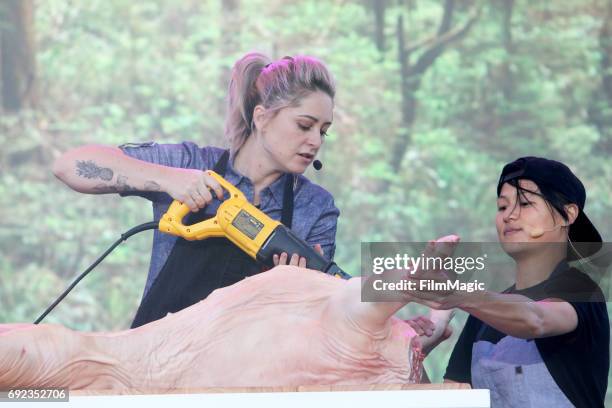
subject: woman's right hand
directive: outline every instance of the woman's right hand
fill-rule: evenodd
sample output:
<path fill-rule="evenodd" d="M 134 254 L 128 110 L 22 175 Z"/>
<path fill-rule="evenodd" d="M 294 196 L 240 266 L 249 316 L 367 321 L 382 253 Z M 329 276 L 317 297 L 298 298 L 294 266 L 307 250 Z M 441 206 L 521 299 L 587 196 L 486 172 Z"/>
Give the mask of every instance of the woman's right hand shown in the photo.
<path fill-rule="evenodd" d="M 188 206 L 192 212 L 196 212 L 203 208 L 211 202 L 213 198 L 213 192 L 219 200 L 223 200 L 223 189 L 219 183 L 214 178 L 203 171 L 194 169 L 168 168 L 164 183 L 163 188 L 172 198 L 181 202 Z"/>

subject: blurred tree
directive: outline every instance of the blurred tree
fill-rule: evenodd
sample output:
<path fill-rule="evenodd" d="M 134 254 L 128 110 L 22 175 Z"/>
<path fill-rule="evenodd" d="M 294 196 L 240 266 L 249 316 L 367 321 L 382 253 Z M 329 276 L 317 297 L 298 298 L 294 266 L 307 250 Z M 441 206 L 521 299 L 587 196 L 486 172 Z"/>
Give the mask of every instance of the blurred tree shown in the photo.
<path fill-rule="evenodd" d="M 223 90 L 227 89 L 231 73 L 232 59 L 236 53 L 240 51 L 240 34 L 242 25 L 241 23 L 240 0 L 229 0 L 221 2 L 222 13 L 221 14 L 222 19 L 221 28 L 221 43 L 225 45 L 219 50 L 224 63 L 221 69 L 219 79 L 219 87 Z M 220 118 L 225 116 L 226 112 L 226 107 L 222 100 L 216 105 L 220 108 L 217 113 Z"/>
<path fill-rule="evenodd" d="M 8 111 L 17 111 L 26 106 L 34 107 L 38 104 L 34 32 L 34 9 L 33 0 L 4 0 L 0 5 L 0 63 L 2 98 L 2 107 Z"/>
<path fill-rule="evenodd" d="M 597 127 L 600 137 L 596 151 L 609 157 L 612 153 L 612 0 L 607 0 L 604 21 L 600 30 L 598 39 L 600 50 L 600 64 L 599 68 L 601 87 L 595 90 L 589 108 L 589 119 Z"/>
<path fill-rule="evenodd" d="M 506 99 L 511 99 L 514 86 L 514 80 L 511 68 L 514 50 L 514 46 L 512 38 L 512 18 L 515 0 L 501 0 L 502 16 L 502 41 L 505 52 L 505 59 L 502 66 L 503 73 L 500 79 L 504 95 Z"/>
<path fill-rule="evenodd" d="M 397 25 L 398 59 L 400 66 L 401 88 L 401 126 L 391 144 L 389 164 L 392 173 L 399 173 L 407 149 L 410 143 L 412 130 L 416 116 L 417 102 L 416 96 L 425 73 L 435 62 L 449 44 L 463 37 L 470 29 L 479 17 L 481 8 L 477 6 L 463 25 L 452 27 L 455 10 L 455 0 L 446 0 L 444 6 L 438 29 L 436 34 L 411 44 L 406 44 L 405 38 L 403 14 L 397 17 Z M 389 187 L 389 183 L 383 183 L 382 188 L 383 192 Z M 420 54 L 412 61 L 414 54 Z"/>
<path fill-rule="evenodd" d="M 386 0 L 370 0 L 374 14 L 374 25 L 375 29 L 374 38 L 377 48 L 381 54 L 381 56 L 384 56 L 385 46 L 385 22 Z"/>

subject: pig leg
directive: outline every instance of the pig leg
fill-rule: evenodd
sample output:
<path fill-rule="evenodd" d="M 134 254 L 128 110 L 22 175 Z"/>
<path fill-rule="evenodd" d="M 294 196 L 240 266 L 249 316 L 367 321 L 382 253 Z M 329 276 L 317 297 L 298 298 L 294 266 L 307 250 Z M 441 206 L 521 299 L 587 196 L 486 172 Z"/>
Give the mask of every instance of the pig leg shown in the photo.
<path fill-rule="evenodd" d="M 101 350 L 98 344 L 98 336 L 79 333 L 57 325 L 46 325 L 10 324 L 0 326 L 0 348 L 2 355 L 0 362 L 0 389 L 20 387 L 68 387 L 75 389 L 88 387 L 97 388 L 113 388 L 116 383 L 127 382 L 128 374 L 120 371 L 121 362 L 110 354 L 108 350 Z"/>
<path fill-rule="evenodd" d="M 9 331 L 22 328 L 35 327 L 35 325 L 27 323 L 16 323 L 12 324 L 0 324 L 0 336 L 4 333 L 8 332 Z"/>
<path fill-rule="evenodd" d="M 363 302 L 355 303 L 355 299 L 360 299 L 362 285 L 372 285 L 368 282 L 362 282 L 358 279 L 351 279 L 347 288 L 341 295 L 335 306 L 339 306 L 342 304 L 352 304 L 350 316 L 357 325 L 365 327 L 375 331 L 384 330 L 388 326 L 389 320 L 396 312 L 408 303 L 414 300 L 409 291 L 402 293 L 403 298 L 399 301 L 390 302 Z M 427 257 L 440 257 L 444 258 L 451 255 L 459 241 L 459 237 L 454 235 L 449 235 L 430 242 L 425 249 L 424 254 Z M 432 321 L 437 324 L 437 334 L 441 335 L 450 320 L 451 316 L 450 312 L 445 313 L 438 313 L 432 316 Z M 393 281 L 397 276 L 409 278 L 415 272 L 417 277 L 422 271 L 416 271 L 410 272 L 402 271 L 387 271 L 381 275 L 386 280 Z M 381 276 L 373 276 L 369 279 L 379 279 Z"/>

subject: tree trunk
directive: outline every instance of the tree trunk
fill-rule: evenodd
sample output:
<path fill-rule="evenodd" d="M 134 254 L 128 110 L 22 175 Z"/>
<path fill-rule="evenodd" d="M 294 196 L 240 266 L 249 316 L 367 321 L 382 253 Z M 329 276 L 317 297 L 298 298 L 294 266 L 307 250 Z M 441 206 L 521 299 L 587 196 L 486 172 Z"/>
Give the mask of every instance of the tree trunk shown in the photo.
<path fill-rule="evenodd" d="M 416 111 L 416 102 L 415 93 L 418 89 L 420 85 L 420 76 L 414 76 L 411 71 L 413 67 L 409 67 L 409 62 L 410 55 L 406 48 L 404 41 L 404 35 L 403 18 L 399 15 L 397 28 L 398 44 L 398 59 L 400 63 L 401 87 L 401 127 L 402 131 L 397 134 L 395 141 L 390 163 L 394 173 L 397 173 L 400 169 L 403 158 L 411 140 L 411 133 Z"/>
<path fill-rule="evenodd" d="M 502 76 L 501 81 L 502 91 L 506 100 L 510 100 L 513 96 L 514 84 L 514 80 L 512 72 L 510 68 L 512 57 L 513 59 L 514 47 L 512 36 L 511 24 L 514 6 L 514 0 L 502 0 L 502 42 L 506 54 L 502 69 Z"/>
<path fill-rule="evenodd" d="M 600 139 L 596 146 L 595 153 L 600 155 L 609 156 L 612 152 L 612 0 L 608 0 L 606 13 L 602 27 L 599 34 L 599 43 L 601 58 L 600 66 L 601 78 L 601 87 L 595 91 L 590 105 L 588 111 L 589 121 L 595 125 L 600 135 Z"/>
<path fill-rule="evenodd" d="M 1 75 L 2 105 L 5 111 L 18 111 L 25 107 L 35 108 L 38 104 L 38 95 L 37 91 L 34 32 L 33 21 L 33 0 L 4 0 L 0 7 L 0 65 Z"/>
<path fill-rule="evenodd" d="M 385 18 L 386 0 L 371 0 L 375 18 L 375 40 L 376 46 L 379 52 L 383 55 L 385 48 L 385 36 L 384 34 Z"/>
<path fill-rule="evenodd" d="M 240 47 L 240 28 L 241 24 L 240 17 L 240 0 L 224 0 L 220 3 L 222 4 L 221 43 L 220 55 L 222 60 L 225 60 L 234 54 Z M 222 89 L 227 90 L 230 78 L 231 69 L 231 65 L 224 65 L 221 70 L 219 80 L 219 84 Z M 224 117 L 226 113 L 225 110 L 226 106 L 222 101 L 216 105 L 220 108 L 218 113 L 220 117 Z"/>

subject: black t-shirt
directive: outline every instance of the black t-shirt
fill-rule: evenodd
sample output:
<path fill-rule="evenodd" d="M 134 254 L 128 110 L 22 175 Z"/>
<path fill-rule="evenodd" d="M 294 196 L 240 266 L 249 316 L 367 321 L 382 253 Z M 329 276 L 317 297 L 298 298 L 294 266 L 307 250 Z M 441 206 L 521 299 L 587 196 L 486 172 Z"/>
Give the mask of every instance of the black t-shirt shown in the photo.
<path fill-rule="evenodd" d="M 599 287 L 589 276 L 563 262 L 555 270 L 547 280 L 535 286 L 517 291 L 513 286 L 504 292 L 523 295 L 537 301 L 548 298 L 560 298 L 571 304 L 576 311 L 578 318 L 577 328 L 572 332 L 557 336 L 535 339 L 536 345 L 549 372 L 556 383 L 570 401 L 577 407 L 604 407 L 610 361 L 610 325 L 604 297 Z M 453 381 L 471 383 L 472 346 L 484 322 L 470 315 L 451 355 L 444 378 Z M 488 326 L 480 339 L 496 344 L 506 335 Z"/>

